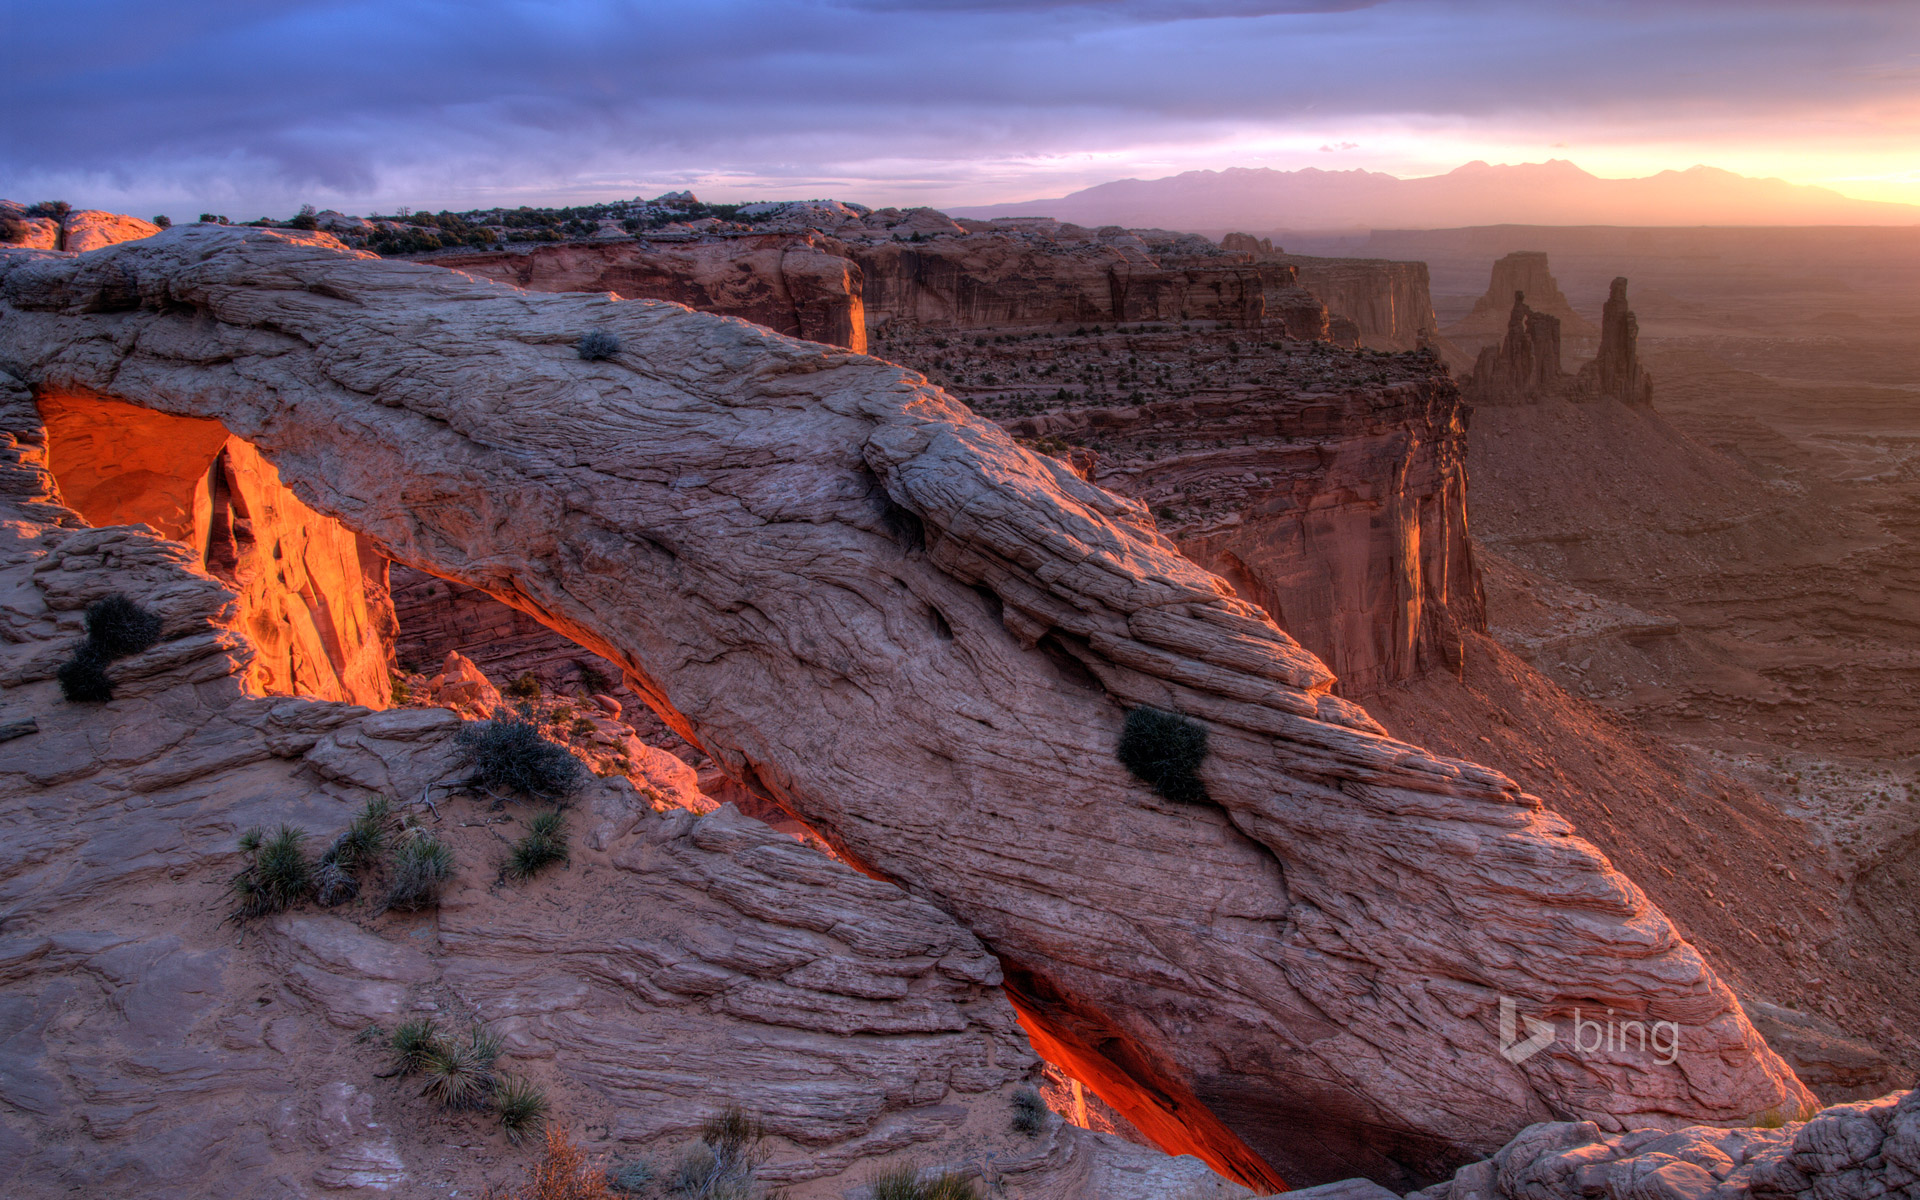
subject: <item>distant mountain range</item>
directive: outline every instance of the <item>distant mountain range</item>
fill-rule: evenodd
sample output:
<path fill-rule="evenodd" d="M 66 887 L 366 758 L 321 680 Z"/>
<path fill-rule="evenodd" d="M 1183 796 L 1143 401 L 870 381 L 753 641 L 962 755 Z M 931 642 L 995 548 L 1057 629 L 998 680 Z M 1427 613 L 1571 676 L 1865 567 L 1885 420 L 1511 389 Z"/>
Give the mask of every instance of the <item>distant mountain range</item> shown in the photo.
<path fill-rule="evenodd" d="M 1640 178 L 1599 178 L 1562 159 L 1542 163 L 1494 166 L 1476 160 L 1443 175 L 1405 179 L 1378 172 L 1233 168 L 1221 171 L 1194 171 L 1155 180 L 1128 179 L 1098 185 L 1058 198 L 951 210 L 953 215 L 971 217 L 1048 216 L 1089 226 L 1156 227 L 1200 232 L 1454 227 L 1504 224 L 1666 226 L 1715 225 L 1920 225 L 1920 205 L 1853 200 L 1827 188 L 1748 177 L 1704 165 Z"/>

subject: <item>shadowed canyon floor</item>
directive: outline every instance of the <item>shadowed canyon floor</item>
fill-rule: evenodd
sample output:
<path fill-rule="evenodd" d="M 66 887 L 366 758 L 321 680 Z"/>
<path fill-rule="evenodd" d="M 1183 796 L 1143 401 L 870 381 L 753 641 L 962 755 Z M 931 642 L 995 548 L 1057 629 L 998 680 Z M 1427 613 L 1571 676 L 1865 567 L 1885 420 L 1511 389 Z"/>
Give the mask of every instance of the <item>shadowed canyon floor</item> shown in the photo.
<path fill-rule="evenodd" d="M 1330 694 L 1326 669 L 1157 534 L 1144 507 L 1089 486 L 1063 464 L 1029 453 L 910 373 L 665 305 L 525 293 L 269 233 L 194 228 L 78 257 L 7 254 L 0 358 L 41 394 L 101 395 L 223 425 L 263 453 L 302 500 L 400 560 L 490 591 L 615 662 L 690 742 L 864 864 L 955 919 L 994 952 L 1036 1041 L 1162 1144 L 1190 1147 L 1242 1178 L 1439 1177 L 1537 1118 L 1570 1112 L 1615 1128 L 1798 1110 L 1809 1097 L 1754 1033 L 1726 989 L 1644 896 L 1530 795 L 1494 773 L 1383 738 L 1362 711 Z M 1608 1006 L 1689 1030 L 1674 1070 L 1619 1055 L 1548 1052 L 1511 1064 L 1497 1052 L 1501 996 L 1549 1016 Z M 1165 803 L 1127 776 L 1112 757 L 1123 709 L 1144 702 L 1206 720 L 1213 746 L 1201 776 L 1213 805 Z M 617 334 L 624 349 L 608 363 L 581 363 L 571 345 L 591 327 Z"/>

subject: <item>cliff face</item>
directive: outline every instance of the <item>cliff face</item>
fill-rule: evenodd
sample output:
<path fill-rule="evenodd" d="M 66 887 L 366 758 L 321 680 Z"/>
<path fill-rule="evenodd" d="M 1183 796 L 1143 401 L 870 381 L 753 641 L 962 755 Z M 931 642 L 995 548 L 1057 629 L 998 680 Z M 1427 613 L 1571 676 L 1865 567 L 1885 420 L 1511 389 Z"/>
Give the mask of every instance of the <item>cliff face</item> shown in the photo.
<path fill-rule="evenodd" d="M 1088 485 L 1062 463 L 1029 453 L 913 372 L 669 305 L 522 293 L 420 266 L 360 259 L 320 236 L 196 227 L 83 256 L 0 253 L 0 361 L 38 391 L 97 393 L 222 425 L 257 446 L 316 509 L 367 535 L 391 556 L 489 591 L 619 663 L 657 709 L 733 774 L 813 826 L 859 864 L 952 916 L 1000 958 L 1009 994 L 1038 1043 L 1163 1146 L 1192 1149 L 1244 1180 L 1431 1179 L 1558 1111 L 1614 1129 L 1804 1107 L 1809 1095 L 1754 1031 L 1724 983 L 1658 909 L 1564 821 L 1502 775 L 1388 739 L 1362 710 L 1331 695 L 1326 666 L 1162 538 L 1139 503 Z M 1607 1005 L 1688 1029 L 1676 1058 L 1500 1053 L 1501 997 L 1544 1021 Z M 1114 752 L 1132 708 L 1179 712 L 1208 730 L 1201 805 L 1163 797 L 1130 774 Z M 569 347 L 587 328 L 609 328 L 628 349 L 612 360 L 583 364 Z"/>
<path fill-rule="evenodd" d="M 433 258 L 435 265 L 541 292 L 612 292 L 622 297 L 671 300 L 700 310 L 746 319 L 787 335 L 863 351 L 867 334 L 861 269 L 832 240 L 802 233 L 680 242 L 659 240 L 569 243 Z"/>
<path fill-rule="evenodd" d="M 238 593 L 235 628 L 245 631 L 255 650 L 246 671 L 249 685 L 262 694 L 301 695 L 383 708 L 387 705 L 395 623 L 388 595 L 386 559 L 341 524 L 314 511 L 281 482 L 274 467 L 216 421 L 177 417 L 79 392 L 47 390 L 38 399 L 48 432 L 48 457 L 69 501 L 87 520 L 103 525 L 144 523 L 193 550 L 198 565 Z"/>
<path fill-rule="evenodd" d="M 1459 671 L 1461 634 L 1485 626 L 1466 522 L 1465 419 L 1455 387 L 1430 355 L 1391 357 L 1338 351 L 1320 344 L 1251 343 L 1228 333 L 1114 333 L 996 340 L 952 354 L 925 334 L 883 333 L 875 352 L 926 369 L 975 409 L 1031 444 L 1051 449 L 1092 482 L 1144 502 L 1186 555 L 1226 579 L 1333 669 L 1343 695 L 1356 695 L 1433 670 Z"/>

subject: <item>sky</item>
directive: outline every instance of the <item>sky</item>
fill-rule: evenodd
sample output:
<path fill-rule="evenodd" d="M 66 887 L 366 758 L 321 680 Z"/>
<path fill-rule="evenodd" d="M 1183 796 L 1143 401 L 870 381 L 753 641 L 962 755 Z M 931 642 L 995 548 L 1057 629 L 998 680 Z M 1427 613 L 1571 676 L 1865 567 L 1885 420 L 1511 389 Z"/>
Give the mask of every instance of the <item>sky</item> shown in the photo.
<path fill-rule="evenodd" d="M 1733 2 L 1729 0 L 1383 0 L 583 0 L 68 0 L 60 4 L 0 0 L 0 198 L 173 215 L 288 216 L 302 203 L 354 212 L 580 203 L 690 188 L 707 201 L 833 196 L 873 204 L 954 206 L 1053 196 L 1106 180 L 1229 167 L 1368 169 L 1406 176 L 1438 174 L 1467 162 L 1570 160 L 1599 176 L 1634 176 L 1701 164 L 1828 187 L 1858 198 L 1920 203 L 1920 2 Z"/>

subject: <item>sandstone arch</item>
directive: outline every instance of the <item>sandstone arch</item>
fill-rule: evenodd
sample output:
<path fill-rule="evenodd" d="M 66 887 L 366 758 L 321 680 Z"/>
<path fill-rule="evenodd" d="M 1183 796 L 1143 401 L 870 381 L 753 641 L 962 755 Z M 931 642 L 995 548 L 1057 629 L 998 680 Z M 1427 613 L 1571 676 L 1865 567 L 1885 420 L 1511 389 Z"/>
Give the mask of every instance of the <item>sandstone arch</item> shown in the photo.
<path fill-rule="evenodd" d="M 200 226 L 84 255 L 0 254 L 0 364 L 43 394 L 77 391 L 221 424 L 263 452 L 299 497 L 398 559 L 489 591 L 623 666 L 675 727 L 865 864 L 957 917 L 998 954 L 1036 1038 L 1154 1136 L 1251 1182 L 1309 1182 L 1361 1173 L 1398 1185 L 1431 1179 L 1539 1118 L 1577 1115 L 1605 1126 L 1744 1118 L 1811 1099 L 1749 1025 L 1731 994 L 1656 908 L 1561 819 L 1498 774 L 1390 740 L 1358 709 L 1331 696 L 1324 667 L 1154 532 L 1143 511 L 1028 453 L 909 371 L 662 303 L 523 293 L 442 270 L 345 254 L 329 238 Z M 1170 806 L 1130 780 L 1111 754 L 1124 707 L 1140 702 L 1175 708 L 1209 722 L 1216 751 L 1202 772 L 1217 807 Z M 1496 1040 L 1502 996 L 1545 1018 L 1608 1007 L 1688 1031 L 1676 1066 L 1552 1049 L 1510 1064 Z M 581 363 L 570 346 L 589 327 L 617 332 L 626 349 L 610 362 Z"/>

